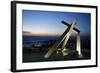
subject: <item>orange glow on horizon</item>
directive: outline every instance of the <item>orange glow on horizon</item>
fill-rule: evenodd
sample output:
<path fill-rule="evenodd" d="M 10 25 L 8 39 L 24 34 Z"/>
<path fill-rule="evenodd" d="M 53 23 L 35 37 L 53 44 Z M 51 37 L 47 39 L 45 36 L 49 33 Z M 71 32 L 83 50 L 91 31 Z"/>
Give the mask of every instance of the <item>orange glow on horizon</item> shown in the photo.
<path fill-rule="evenodd" d="M 35 35 L 44 36 L 42 35 L 51 36 L 57 36 L 62 35 L 60 33 L 52 32 L 45 32 L 37 31 L 35 31 L 33 32 L 24 33 L 23 31 L 23 35 L 31 36 Z"/>

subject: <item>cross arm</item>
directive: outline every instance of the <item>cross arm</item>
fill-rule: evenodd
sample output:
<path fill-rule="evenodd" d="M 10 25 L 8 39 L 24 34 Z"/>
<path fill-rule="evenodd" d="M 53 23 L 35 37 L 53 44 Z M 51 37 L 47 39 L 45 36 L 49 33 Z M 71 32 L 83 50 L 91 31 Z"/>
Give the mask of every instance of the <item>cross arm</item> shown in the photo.
<path fill-rule="evenodd" d="M 62 23 L 68 27 L 71 25 L 67 23 L 68 22 L 62 21 Z M 79 33 L 80 31 L 80 30 L 74 27 L 73 30 Z"/>

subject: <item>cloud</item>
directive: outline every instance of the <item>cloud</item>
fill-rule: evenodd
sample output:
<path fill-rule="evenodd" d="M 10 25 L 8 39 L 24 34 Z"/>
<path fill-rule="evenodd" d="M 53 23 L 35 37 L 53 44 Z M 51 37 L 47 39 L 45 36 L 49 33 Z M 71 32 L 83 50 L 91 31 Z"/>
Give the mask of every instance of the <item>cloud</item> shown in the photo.
<path fill-rule="evenodd" d="M 23 31 L 23 35 L 28 35 L 26 36 L 32 35 L 32 33 L 27 31 Z"/>

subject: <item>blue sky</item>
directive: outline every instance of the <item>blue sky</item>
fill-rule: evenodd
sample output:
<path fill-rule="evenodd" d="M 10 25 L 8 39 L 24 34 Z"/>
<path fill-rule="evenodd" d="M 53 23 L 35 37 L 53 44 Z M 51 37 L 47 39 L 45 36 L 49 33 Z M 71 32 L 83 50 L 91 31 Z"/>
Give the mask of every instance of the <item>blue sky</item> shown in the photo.
<path fill-rule="evenodd" d="M 43 11 L 27 10 L 23 10 L 22 16 L 23 24 L 22 22 L 23 26 L 23 32 L 27 35 L 60 35 L 65 31 L 66 27 L 64 27 L 64 25 L 60 22 L 64 20 L 65 21 L 70 24 L 72 23 L 72 22 L 75 18 L 77 19 L 77 23 L 76 28 L 77 28 L 81 31 L 81 35 L 84 34 L 82 35 L 90 34 L 91 20 L 91 14 L 87 13 L 83 13 L 67 12 L 59 12 L 47 11 Z"/>

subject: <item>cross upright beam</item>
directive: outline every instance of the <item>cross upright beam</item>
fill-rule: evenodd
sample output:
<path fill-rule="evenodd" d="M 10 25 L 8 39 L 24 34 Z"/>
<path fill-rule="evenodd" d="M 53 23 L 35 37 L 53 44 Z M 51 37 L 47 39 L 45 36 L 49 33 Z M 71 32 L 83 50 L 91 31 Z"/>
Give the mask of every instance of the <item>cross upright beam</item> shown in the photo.
<path fill-rule="evenodd" d="M 74 31 L 77 33 L 77 37 L 76 44 L 76 49 L 78 52 L 79 57 L 82 57 L 81 49 L 81 45 L 80 34 L 80 30 L 74 27 L 73 30 Z M 68 27 L 71 25 L 69 24 L 64 21 L 61 22 L 66 25 Z"/>

